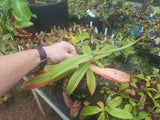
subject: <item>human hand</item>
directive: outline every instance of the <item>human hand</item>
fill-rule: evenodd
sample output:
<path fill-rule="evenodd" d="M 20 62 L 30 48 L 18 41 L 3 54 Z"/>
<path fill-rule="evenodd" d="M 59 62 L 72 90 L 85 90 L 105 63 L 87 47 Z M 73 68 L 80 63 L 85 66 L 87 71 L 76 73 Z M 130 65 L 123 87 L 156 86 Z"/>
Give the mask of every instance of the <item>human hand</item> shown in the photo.
<path fill-rule="evenodd" d="M 50 46 L 47 46 L 43 47 L 45 50 L 47 55 L 48 61 L 47 63 L 50 64 L 56 64 L 70 57 L 77 55 L 76 50 L 74 47 L 75 46 L 73 46 L 67 42 L 63 41 L 61 42 L 60 42 Z"/>

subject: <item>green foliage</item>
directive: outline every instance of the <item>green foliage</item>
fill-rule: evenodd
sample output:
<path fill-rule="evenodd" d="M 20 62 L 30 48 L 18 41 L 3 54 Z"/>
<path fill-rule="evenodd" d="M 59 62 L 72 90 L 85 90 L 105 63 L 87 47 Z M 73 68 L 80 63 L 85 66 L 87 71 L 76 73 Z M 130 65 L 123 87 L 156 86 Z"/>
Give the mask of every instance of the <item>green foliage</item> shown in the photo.
<path fill-rule="evenodd" d="M 81 65 L 79 67 L 73 74 L 71 77 L 67 86 L 67 93 L 70 95 L 75 89 L 78 85 L 80 81 L 85 74 L 90 64 L 91 63 L 87 62 L 85 63 L 84 63 Z"/>
<path fill-rule="evenodd" d="M 117 107 L 121 104 L 122 100 L 122 98 L 121 97 L 117 97 L 115 98 L 108 103 L 106 104 L 108 105 L 104 106 L 104 103 L 100 101 L 97 103 L 100 107 L 100 108 L 96 106 L 92 106 L 84 107 L 81 112 L 81 115 L 85 116 L 92 115 L 99 113 L 100 113 L 98 120 L 99 119 L 106 119 L 104 114 L 108 114 L 107 113 L 117 118 L 128 119 L 129 119 L 133 118 L 132 114 L 126 110 L 125 109 L 115 108 Z"/>
<path fill-rule="evenodd" d="M 117 0 L 116 3 L 117 1 L 117 6 L 120 7 L 122 7 L 124 3 L 124 0 Z"/>
<path fill-rule="evenodd" d="M 16 26 L 14 27 L 21 28 L 30 26 L 33 24 L 30 21 L 31 16 L 31 12 L 27 4 L 27 0 L 1 0 L 0 3 L 0 11 L 2 15 L 0 17 L 1 18 L 0 23 L 1 27 L 0 29 L 1 33 L 0 34 L 3 35 L 7 34 L 8 32 L 13 33 L 11 32 L 13 29 L 10 25 L 10 21 L 12 16 L 14 16 L 16 20 L 14 25 Z"/>
<path fill-rule="evenodd" d="M 114 99 L 113 99 L 107 103 L 108 105 L 107 107 L 115 108 L 113 107 L 115 106 L 119 106 L 123 108 L 123 106 L 125 110 L 130 112 L 131 113 L 133 117 L 131 120 L 141 120 L 147 118 L 153 118 L 150 116 L 154 113 L 159 113 L 159 106 L 160 108 L 159 100 L 160 96 L 159 93 L 160 83 L 158 82 L 156 82 L 156 80 L 159 76 L 158 74 L 158 76 L 138 74 L 136 75 L 132 75 L 132 82 L 128 84 L 122 84 L 115 87 L 109 87 L 111 88 L 106 87 L 102 88 L 104 94 L 108 96 L 114 97 Z M 110 102 L 111 104 L 110 106 L 109 104 Z M 120 111 L 119 112 L 120 114 Z"/>

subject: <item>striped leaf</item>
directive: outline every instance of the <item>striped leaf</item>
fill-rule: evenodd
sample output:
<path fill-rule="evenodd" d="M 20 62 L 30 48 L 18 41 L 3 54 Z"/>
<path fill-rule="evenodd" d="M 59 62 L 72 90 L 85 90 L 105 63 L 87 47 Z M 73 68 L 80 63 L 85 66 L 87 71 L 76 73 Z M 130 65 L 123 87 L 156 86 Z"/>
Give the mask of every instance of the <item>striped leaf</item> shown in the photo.
<path fill-rule="evenodd" d="M 87 82 L 88 88 L 92 97 L 93 93 L 94 94 L 96 87 L 96 80 L 93 72 L 89 69 L 87 71 L 87 75 L 86 73 L 87 77 Z"/>
<path fill-rule="evenodd" d="M 115 48 L 115 46 L 107 44 L 96 54 L 98 54 L 95 58 L 95 59 L 99 59 L 110 55 L 113 53 L 111 52 L 105 54 L 101 54 L 99 53 L 103 53 L 107 51 L 114 50 Z"/>
<path fill-rule="evenodd" d="M 64 74 L 53 79 L 49 79 L 51 78 L 49 77 L 51 73 L 51 71 L 46 71 L 48 72 L 45 72 L 41 74 L 40 74 L 33 78 L 29 80 L 24 82 L 21 87 L 21 88 L 25 89 L 29 89 L 27 90 L 32 89 L 33 89 L 45 86 L 53 82 L 55 82 L 61 79 L 70 73 L 72 71 L 68 71 Z"/>
<path fill-rule="evenodd" d="M 83 51 L 83 55 L 84 54 L 87 55 L 85 54 L 91 55 L 92 53 L 91 48 L 87 45 L 82 47 Z"/>
<path fill-rule="evenodd" d="M 73 91 L 75 90 L 79 83 L 82 78 L 86 72 L 88 68 L 88 67 L 90 64 L 91 63 L 87 62 L 81 65 L 80 66 L 74 73 L 71 77 L 67 86 L 67 92 L 69 95 L 72 94 Z"/>
<path fill-rule="evenodd" d="M 80 63 L 88 61 L 92 59 L 92 56 L 90 55 L 78 55 L 67 59 L 60 63 L 54 68 L 56 69 L 53 69 L 50 75 L 50 79 L 54 79 L 59 76 L 60 76 L 66 72 L 67 71 L 73 68 L 74 67 L 79 65 Z"/>

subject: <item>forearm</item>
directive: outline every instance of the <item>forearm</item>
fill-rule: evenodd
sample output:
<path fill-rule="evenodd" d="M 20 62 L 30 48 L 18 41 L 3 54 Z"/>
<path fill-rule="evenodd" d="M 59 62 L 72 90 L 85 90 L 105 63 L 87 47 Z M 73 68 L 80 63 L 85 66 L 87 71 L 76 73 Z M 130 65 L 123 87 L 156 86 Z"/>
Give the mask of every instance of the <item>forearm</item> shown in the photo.
<path fill-rule="evenodd" d="M 38 51 L 35 49 L 31 50 L 29 50 L 21 52 L 15 54 L 11 54 L 6 56 L 0 56 L 0 96 L 4 93 L 14 85 L 25 75 L 31 71 L 35 68 L 40 64 L 40 57 Z"/>

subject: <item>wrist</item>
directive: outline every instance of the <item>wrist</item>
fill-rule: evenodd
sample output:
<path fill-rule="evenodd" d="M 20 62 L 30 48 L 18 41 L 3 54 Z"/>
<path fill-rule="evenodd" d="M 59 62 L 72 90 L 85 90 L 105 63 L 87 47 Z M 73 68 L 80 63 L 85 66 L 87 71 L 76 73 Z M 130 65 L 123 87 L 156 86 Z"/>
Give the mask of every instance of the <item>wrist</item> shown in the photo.
<path fill-rule="evenodd" d="M 47 56 L 46 52 L 44 48 L 40 46 L 32 46 L 31 49 L 36 49 L 38 51 L 40 59 L 39 70 L 42 70 L 47 63 Z"/>

